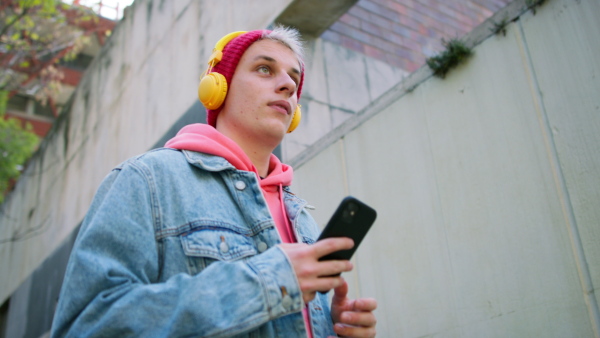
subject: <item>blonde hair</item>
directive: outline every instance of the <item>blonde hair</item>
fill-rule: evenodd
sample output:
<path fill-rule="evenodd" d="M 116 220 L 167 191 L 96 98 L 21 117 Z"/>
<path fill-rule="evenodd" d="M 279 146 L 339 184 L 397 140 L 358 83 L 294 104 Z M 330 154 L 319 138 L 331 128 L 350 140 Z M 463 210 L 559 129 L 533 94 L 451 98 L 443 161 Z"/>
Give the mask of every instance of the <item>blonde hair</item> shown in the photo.
<path fill-rule="evenodd" d="M 273 29 L 269 31 L 265 31 L 260 39 L 268 39 L 273 40 L 279 42 L 283 44 L 292 50 L 296 55 L 302 66 L 304 69 L 304 48 L 303 43 L 301 39 L 300 34 L 295 28 L 282 26 L 283 25 L 275 25 Z"/>

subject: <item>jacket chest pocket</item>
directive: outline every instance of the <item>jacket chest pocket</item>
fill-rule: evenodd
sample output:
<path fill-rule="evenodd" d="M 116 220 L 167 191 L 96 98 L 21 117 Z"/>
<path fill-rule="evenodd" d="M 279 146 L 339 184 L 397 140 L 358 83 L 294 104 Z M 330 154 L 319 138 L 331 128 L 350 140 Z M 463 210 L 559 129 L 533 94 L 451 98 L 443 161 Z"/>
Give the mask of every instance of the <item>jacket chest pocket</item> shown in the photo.
<path fill-rule="evenodd" d="M 185 255 L 188 257 L 188 267 L 192 275 L 198 273 L 212 263 L 218 261 L 222 261 L 226 262 L 239 260 L 248 257 L 256 255 L 258 253 L 253 241 L 252 237 L 246 236 L 227 229 L 203 229 L 188 233 L 181 237 L 182 244 Z"/>

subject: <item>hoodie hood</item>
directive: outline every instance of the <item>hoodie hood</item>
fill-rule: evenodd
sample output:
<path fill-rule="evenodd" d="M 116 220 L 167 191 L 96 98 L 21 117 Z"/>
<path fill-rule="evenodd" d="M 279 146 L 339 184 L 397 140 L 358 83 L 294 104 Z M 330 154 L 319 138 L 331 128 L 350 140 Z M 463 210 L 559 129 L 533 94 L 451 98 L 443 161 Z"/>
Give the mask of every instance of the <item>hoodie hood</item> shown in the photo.
<path fill-rule="evenodd" d="M 209 125 L 199 123 L 185 126 L 178 132 L 176 136 L 168 141 L 165 145 L 165 147 L 177 149 L 194 151 L 222 157 L 232 164 L 238 170 L 250 171 L 256 173 L 262 189 L 269 190 L 283 186 L 290 186 L 293 178 L 293 171 L 292 167 L 282 163 L 275 155 L 271 154 L 269 165 L 269 172 L 268 176 L 264 178 L 260 178 L 257 170 L 248 157 L 240 147 L 234 141 L 222 134 L 213 127 Z"/>

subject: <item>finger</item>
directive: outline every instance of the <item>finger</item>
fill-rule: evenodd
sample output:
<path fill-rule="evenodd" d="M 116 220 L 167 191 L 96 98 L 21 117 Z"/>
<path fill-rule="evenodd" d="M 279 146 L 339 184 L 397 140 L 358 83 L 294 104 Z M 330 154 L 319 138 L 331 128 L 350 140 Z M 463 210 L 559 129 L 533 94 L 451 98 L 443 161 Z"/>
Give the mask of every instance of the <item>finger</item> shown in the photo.
<path fill-rule="evenodd" d="M 337 237 L 335 238 L 327 238 L 316 242 L 313 246 L 313 248 L 317 257 L 322 257 L 331 253 L 336 252 L 342 250 L 346 250 L 350 249 L 355 245 L 352 239 L 345 237 Z"/>
<path fill-rule="evenodd" d="M 296 274 L 300 279 L 307 278 L 332 277 L 339 277 L 339 273 L 350 271 L 354 268 L 352 262 L 345 260 L 331 260 L 329 261 L 319 261 L 305 262 L 294 267 Z M 335 287 L 339 286 L 338 282 Z"/>
<path fill-rule="evenodd" d="M 340 277 L 320 277 L 322 278 L 317 278 L 306 281 L 301 286 L 302 292 L 313 291 L 326 292 L 337 287 L 342 284 Z"/>
<path fill-rule="evenodd" d="M 352 270 L 353 266 L 352 262 L 345 260 L 333 260 L 329 261 L 322 261 L 318 263 L 317 276 L 322 277 L 334 277 L 332 276 L 338 277 L 343 272 L 347 272 Z M 336 287 L 340 285 L 338 284 Z"/>
<path fill-rule="evenodd" d="M 371 312 L 357 312 L 345 311 L 340 316 L 340 323 L 349 325 L 353 326 L 368 327 L 373 327 L 376 325 L 377 321 L 373 313 Z"/>
<path fill-rule="evenodd" d="M 314 292 L 303 292 L 303 300 L 305 304 L 306 304 L 313 300 L 316 296 L 316 291 Z"/>
<path fill-rule="evenodd" d="M 335 304 L 343 302 L 347 297 L 348 292 L 349 288 L 347 282 L 342 278 L 343 282 L 342 284 L 334 289 L 334 295 L 332 299 L 332 303 L 336 303 Z"/>
<path fill-rule="evenodd" d="M 357 299 L 354 303 L 353 310 L 356 311 L 374 311 L 377 307 L 377 303 L 376 299 L 372 298 L 359 298 L 361 299 Z"/>
<path fill-rule="evenodd" d="M 343 324 L 338 323 L 334 325 L 334 332 L 340 336 L 359 337 L 375 337 L 376 333 L 375 327 L 358 327 L 350 326 Z"/>

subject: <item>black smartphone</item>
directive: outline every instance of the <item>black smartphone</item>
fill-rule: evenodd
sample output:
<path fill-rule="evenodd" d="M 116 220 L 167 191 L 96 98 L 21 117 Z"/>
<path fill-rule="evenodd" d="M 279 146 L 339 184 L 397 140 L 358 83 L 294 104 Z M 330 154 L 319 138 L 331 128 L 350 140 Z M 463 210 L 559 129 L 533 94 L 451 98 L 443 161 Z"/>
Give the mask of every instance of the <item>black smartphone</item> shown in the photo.
<path fill-rule="evenodd" d="M 319 240 L 331 237 L 348 237 L 354 240 L 354 247 L 349 250 L 341 250 L 322 257 L 318 260 L 349 260 L 352 256 L 376 219 L 376 211 L 361 201 L 351 196 L 349 196 L 343 199 L 319 237 Z"/>

